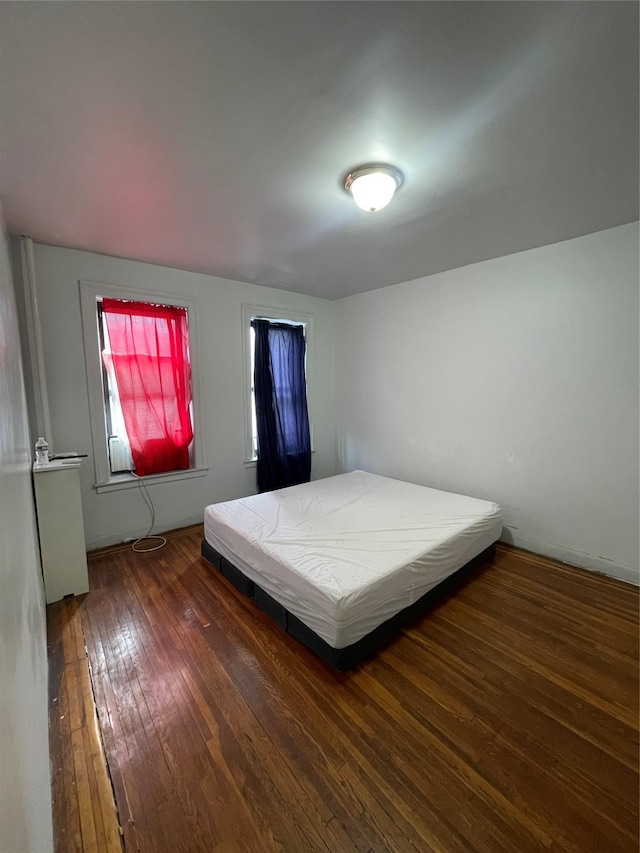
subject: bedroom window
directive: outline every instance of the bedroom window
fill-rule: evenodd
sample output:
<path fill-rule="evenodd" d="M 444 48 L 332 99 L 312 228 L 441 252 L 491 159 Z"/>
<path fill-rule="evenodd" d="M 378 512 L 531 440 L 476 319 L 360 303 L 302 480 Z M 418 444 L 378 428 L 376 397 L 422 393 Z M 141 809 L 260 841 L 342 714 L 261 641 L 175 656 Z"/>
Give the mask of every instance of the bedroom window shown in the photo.
<path fill-rule="evenodd" d="M 304 325 L 255 317 L 251 323 L 255 331 L 254 356 L 254 401 L 257 424 L 257 482 L 259 493 L 309 482 L 311 473 L 311 452 L 306 383 L 306 346 Z"/>
<path fill-rule="evenodd" d="M 313 444 L 312 415 L 312 369 L 313 319 L 310 314 L 299 312 L 287 312 L 283 313 L 259 306 L 243 305 L 242 309 L 245 344 L 244 356 L 245 368 L 245 464 L 252 466 L 256 464 L 258 443 L 254 380 L 255 376 L 255 330 L 252 324 L 254 320 L 267 320 L 275 324 L 284 324 L 303 327 L 306 347 L 305 379 L 311 438 L 311 445 Z"/>
<path fill-rule="evenodd" d="M 109 452 L 111 473 L 122 473 L 122 464 L 140 476 L 190 469 L 190 450 L 193 439 L 191 374 L 187 309 L 177 306 L 105 298 L 98 304 L 102 349 L 105 418 L 109 429 Z"/>
<path fill-rule="evenodd" d="M 137 482 L 131 474 L 160 481 L 205 474 L 199 427 L 197 366 L 194 362 L 195 313 L 188 302 L 178 304 L 178 300 L 140 298 L 140 294 L 111 286 L 81 282 L 81 298 L 97 492 L 110 488 L 125 488 Z"/>

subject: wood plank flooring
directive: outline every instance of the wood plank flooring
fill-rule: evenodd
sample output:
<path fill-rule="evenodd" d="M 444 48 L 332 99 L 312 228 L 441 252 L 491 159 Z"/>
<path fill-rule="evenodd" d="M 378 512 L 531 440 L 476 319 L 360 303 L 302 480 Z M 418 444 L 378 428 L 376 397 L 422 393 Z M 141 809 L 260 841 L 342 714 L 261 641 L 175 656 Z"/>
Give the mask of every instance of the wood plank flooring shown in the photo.
<path fill-rule="evenodd" d="M 50 649 L 54 652 L 72 623 L 78 661 L 81 657 L 80 622 L 84 634 L 104 745 L 127 853 L 237 853 L 385 853 L 455 853 L 550 850 L 577 853 L 635 853 L 638 848 L 638 589 L 504 546 L 476 577 L 356 671 L 337 674 L 282 631 L 199 557 L 200 527 L 171 534 L 166 549 L 145 555 L 113 549 L 89 558 L 91 590 L 83 599 L 63 602 L 50 608 Z M 79 768 L 85 742 L 59 723 L 60 698 L 52 715 L 52 754 L 55 797 L 57 851 L 102 853 L 105 830 L 85 834 L 87 812 L 100 792 L 96 786 L 64 785 L 62 779 Z M 79 687 L 71 665 L 57 661 L 69 708 Z"/>
<path fill-rule="evenodd" d="M 57 851 L 91 851 L 95 853 L 122 853 L 122 840 L 94 702 L 81 621 L 82 596 L 49 606 L 47 611 L 49 676 L 49 726 L 50 730 L 54 832 Z"/>

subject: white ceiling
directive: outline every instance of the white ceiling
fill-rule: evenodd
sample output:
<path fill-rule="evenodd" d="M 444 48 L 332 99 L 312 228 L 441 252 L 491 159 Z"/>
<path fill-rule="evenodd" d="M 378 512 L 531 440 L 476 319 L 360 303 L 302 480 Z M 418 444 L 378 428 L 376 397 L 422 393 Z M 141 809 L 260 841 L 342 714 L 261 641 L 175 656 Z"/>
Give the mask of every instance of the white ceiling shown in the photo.
<path fill-rule="evenodd" d="M 632 2 L 479 2 L 0 2 L 0 193 L 9 230 L 38 240 L 332 298 L 367 290 L 615 226 L 638 219 L 638 3 Z M 389 208 L 375 214 L 361 212 L 341 188 L 340 179 L 349 168 L 371 160 L 390 162 L 403 170 L 407 180 Z"/>

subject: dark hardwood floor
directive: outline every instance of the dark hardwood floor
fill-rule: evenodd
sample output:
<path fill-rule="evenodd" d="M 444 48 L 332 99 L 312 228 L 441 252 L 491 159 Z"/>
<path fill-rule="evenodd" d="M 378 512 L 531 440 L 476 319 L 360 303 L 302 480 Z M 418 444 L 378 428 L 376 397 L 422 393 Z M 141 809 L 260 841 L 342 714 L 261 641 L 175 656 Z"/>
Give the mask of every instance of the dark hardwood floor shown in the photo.
<path fill-rule="evenodd" d="M 85 595 L 48 607 L 49 719 L 51 756 L 54 834 L 57 851 L 90 851 L 94 853 L 122 853 L 122 839 L 94 701 L 82 627 L 81 609 Z"/>
<path fill-rule="evenodd" d="M 127 853 L 233 852 L 332 853 L 455 853 L 550 850 L 577 853 L 635 853 L 638 849 L 638 590 L 634 587 L 504 546 L 476 577 L 356 671 L 337 674 L 281 630 L 199 557 L 200 527 L 173 533 L 165 549 L 144 556 L 121 548 L 90 557 L 90 593 L 49 607 L 50 645 L 60 676 L 52 685 L 52 757 L 57 851 L 101 853 L 108 831 L 84 833 L 79 815 L 109 791 L 94 784 L 80 790 L 71 774 L 82 748 L 82 737 L 70 747 L 68 727 L 57 722 L 58 693 L 73 696 L 78 681 L 65 682 L 67 666 L 60 658 L 62 632 L 72 632 L 78 662 L 83 630 L 103 741 Z"/>

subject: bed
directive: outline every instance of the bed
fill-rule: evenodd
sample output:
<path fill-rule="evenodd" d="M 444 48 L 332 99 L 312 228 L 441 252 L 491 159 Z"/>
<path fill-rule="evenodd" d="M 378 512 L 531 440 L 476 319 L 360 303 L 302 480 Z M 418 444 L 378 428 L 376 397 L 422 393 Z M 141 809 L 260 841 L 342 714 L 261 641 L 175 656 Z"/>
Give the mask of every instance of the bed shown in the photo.
<path fill-rule="evenodd" d="M 338 670 L 351 670 L 439 599 L 451 591 L 488 557 L 502 530 L 502 514 L 498 504 L 396 480 L 362 471 L 356 471 L 293 487 L 208 506 L 204 515 L 203 557 L 287 631 Z"/>

